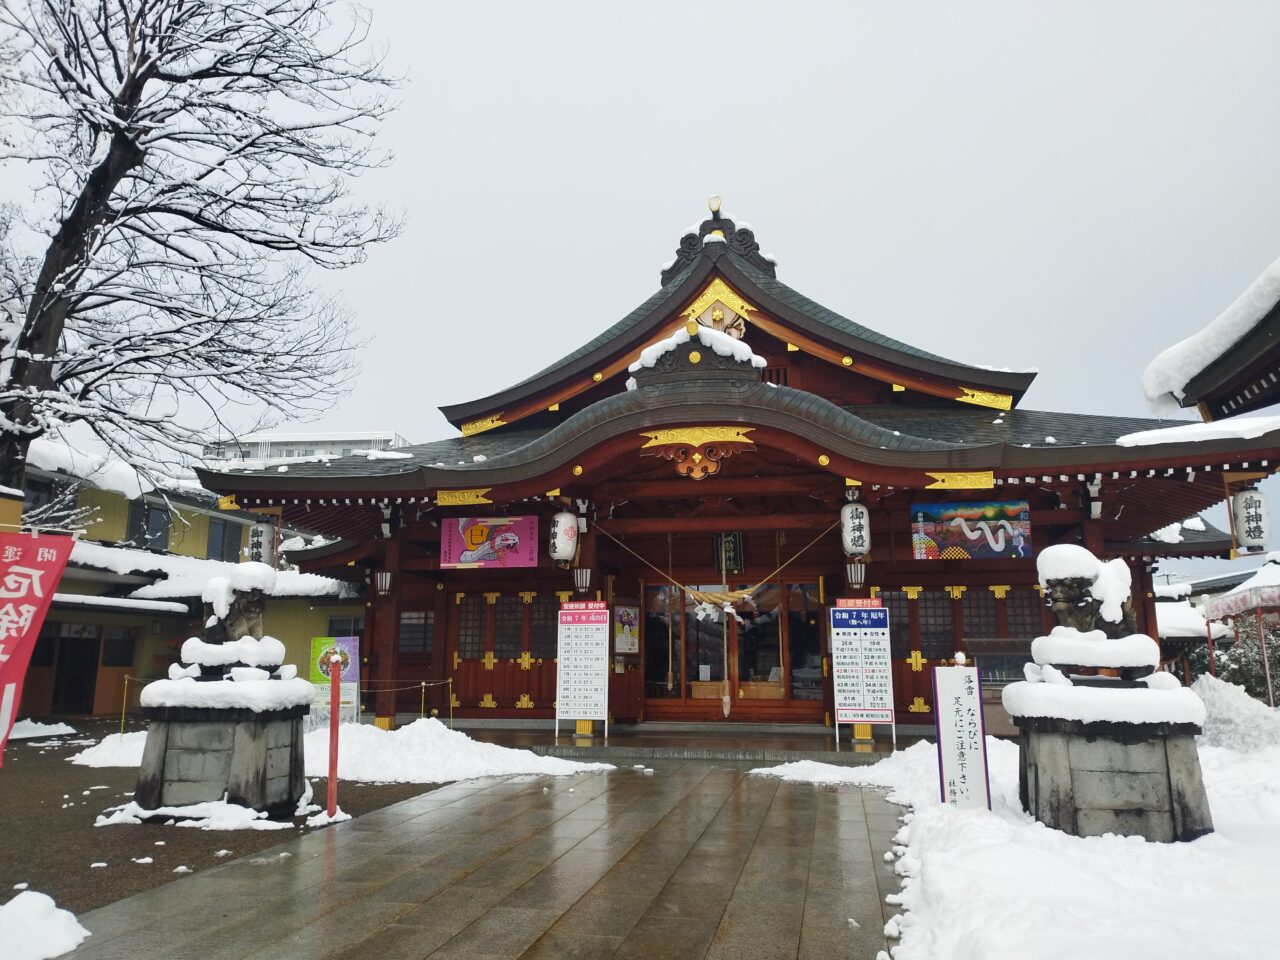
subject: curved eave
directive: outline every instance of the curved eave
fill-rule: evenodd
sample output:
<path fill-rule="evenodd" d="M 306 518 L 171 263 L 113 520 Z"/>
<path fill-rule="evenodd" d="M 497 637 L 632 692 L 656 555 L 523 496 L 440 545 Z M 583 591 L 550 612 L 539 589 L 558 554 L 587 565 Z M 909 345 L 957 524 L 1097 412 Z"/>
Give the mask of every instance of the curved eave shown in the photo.
<path fill-rule="evenodd" d="M 1141 470 L 1187 470 L 1280 456 L 1280 429 L 1252 440 L 1235 439 L 1124 448 L 1109 444 L 1031 447 L 1003 443 L 971 444 L 949 443 L 898 434 L 862 419 L 811 393 L 757 383 L 697 382 L 646 388 L 609 397 L 576 413 L 560 425 L 519 448 L 486 461 L 444 468 L 409 462 L 404 470 L 376 475 L 331 473 L 309 476 L 269 473 L 218 473 L 200 469 L 200 481 L 214 491 L 272 496 L 281 494 L 419 496 L 442 489 L 515 488 L 547 480 L 545 489 L 572 482 L 568 469 L 605 448 L 638 452 L 640 435 L 644 430 L 720 423 L 748 427 L 773 437 L 791 439 L 796 447 L 829 455 L 828 471 L 854 477 L 875 472 L 887 482 L 923 486 L 926 472 L 987 470 L 1003 476 L 1028 478 L 1072 473 Z"/>
<path fill-rule="evenodd" d="M 672 307 L 681 307 L 695 298 L 717 272 L 750 302 L 779 320 L 792 324 L 800 331 L 839 348 L 917 374 L 1011 395 L 1015 406 L 1034 380 L 1037 374 L 996 371 L 971 366 L 930 355 L 921 356 L 899 349 L 899 345 L 866 339 L 809 317 L 797 308 L 776 298 L 738 266 L 735 256 L 722 244 L 709 244 L 683 277 L 674 280 L 634 311 L 635 321 L 614 336 L 601 335 L 596 346 L 580 355 L 551 366 L 532 377 L 501 392 L 464 403 L 441 406 L 440 411 L 454 427 L 515 407 L 566 382 L 584 376 L 624 355 L 634 355 L 655 332 L 644 321 Z M 847 323 L 852 322 L 804 297 L 804 302 Z M 781 289 L 791 290 L 774 281 Z"/>

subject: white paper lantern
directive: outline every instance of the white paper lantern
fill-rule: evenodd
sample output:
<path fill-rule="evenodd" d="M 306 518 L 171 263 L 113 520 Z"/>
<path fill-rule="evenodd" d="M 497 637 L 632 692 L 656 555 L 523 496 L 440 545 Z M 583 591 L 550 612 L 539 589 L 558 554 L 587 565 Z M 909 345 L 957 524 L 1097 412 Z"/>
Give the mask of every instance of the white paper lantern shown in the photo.
<path fill-rule="evenodd" d="M 1269 506 L 1265 494 L 1256 489 L 1240 491 L 1231 497 L 1232 518 L 1237 550 L 1243 553 L 1253 553 L 1266 551 L 1270 536 Z"/>
<path fill-rule="evenodd" d="M 577 551 L 579 531 L 577 518 L 570 512 L 559 512 L 553 516 L 550 529 L 549 554 L 553 561 L 567 563 L 573 560 Z"/>
<path fill-rule="evenodd" d="M 862 557 L 868 554 L 871 547 L 869 513 L 867 507 L 860 503 L 847 503 L 841 509 L 841 534 L 844 553 L 850 557 Z"/>

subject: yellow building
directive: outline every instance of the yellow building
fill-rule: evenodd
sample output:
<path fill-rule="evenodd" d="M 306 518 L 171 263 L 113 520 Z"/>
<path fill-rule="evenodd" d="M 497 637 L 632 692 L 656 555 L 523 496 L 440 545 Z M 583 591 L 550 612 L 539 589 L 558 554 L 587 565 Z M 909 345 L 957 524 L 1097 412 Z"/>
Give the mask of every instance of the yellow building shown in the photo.
<path fill-rule="evenodd" d="M 239 510 L 219 511 L 216 497 L 190 483 L 163 489 L 143 489 L 130 468 L 89 458 L 58 444 L 36 440 L 27 466 L 24 518 L 42 528 L 72 527 L 82 529 L 34 650 L 23 691 L 20 716 L 112 714 L 137 705 L 137 692 L 148 680 L 164 676 L 185 639 L 203 630 L 200 594 L 210 577 L 227 575 L 231 564 L 251 559 L 272 562 L 277 534 L 271 517 Z M 266 631 L 286 643 L 289 662 L 305 665 L 312 637 L 361 635 L 363 628 L 362 588 L 335 579 L 280 570 L 275 593 L 266 610 Z"/>

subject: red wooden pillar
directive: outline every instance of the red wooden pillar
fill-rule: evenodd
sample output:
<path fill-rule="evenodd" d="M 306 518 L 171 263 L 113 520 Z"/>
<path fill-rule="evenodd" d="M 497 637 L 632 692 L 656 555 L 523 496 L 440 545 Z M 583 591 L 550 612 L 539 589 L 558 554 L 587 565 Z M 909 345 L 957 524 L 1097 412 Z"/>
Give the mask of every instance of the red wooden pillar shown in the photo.
<path fill-rule="evenodd" d="M 386 596 L 378 595 L 375 587 L 373 599 L 374 622 L 373 639 L 377 660 L 374 670 L 375 702 L 375 724 L 380 728 L 389 730 L 395 727 L 396 699 L 395 691 L 398 661 L 398 635 L 400 600 L 403 588 L 403 576 L 400 567 L 400 539 L 398 531 L 385 545 L 382 570 L 391 573 L 391 588 Z"/>

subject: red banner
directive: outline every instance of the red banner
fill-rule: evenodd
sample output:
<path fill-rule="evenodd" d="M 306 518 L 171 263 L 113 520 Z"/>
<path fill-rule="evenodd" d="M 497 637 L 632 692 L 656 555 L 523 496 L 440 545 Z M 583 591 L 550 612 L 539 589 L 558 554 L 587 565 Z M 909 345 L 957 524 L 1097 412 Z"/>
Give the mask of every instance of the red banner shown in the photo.
<path fill-rule="evenodd" d="M 72 537 L 46 534 L 36 536 L 13 533 L 0 533 L 0 767 L 3 763 L 3 750 L 14 723 L 21 698 L 23 680 L 38 636 L 71 553 L 74 541 Z"/>

